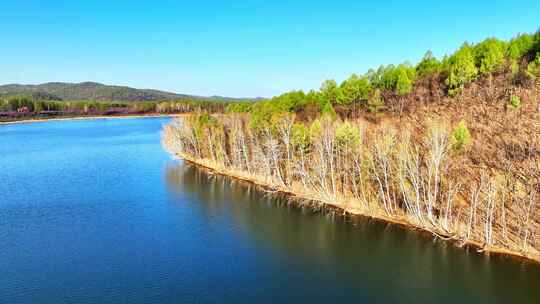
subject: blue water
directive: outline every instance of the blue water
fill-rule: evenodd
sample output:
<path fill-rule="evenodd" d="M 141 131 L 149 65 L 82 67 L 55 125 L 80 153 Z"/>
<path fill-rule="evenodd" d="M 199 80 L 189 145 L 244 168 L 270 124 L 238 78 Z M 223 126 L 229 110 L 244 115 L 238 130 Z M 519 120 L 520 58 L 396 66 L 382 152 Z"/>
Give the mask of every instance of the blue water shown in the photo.
<path fill-rule="evenodd" d="M 0 126 L 0 303 L 332 303 L 336 302 L 375 303 L 540 303 L 540 266 L 506 258 L 488 257 L 397 227 L 363 219 L 348 219 L 297 208 L 278 198 L 271 197 L 249 185 L 210 175 L 186 163 L 172 159 L 160 146 L 160 129 L 169 119 L 145 118 L 50 122 Z"/>

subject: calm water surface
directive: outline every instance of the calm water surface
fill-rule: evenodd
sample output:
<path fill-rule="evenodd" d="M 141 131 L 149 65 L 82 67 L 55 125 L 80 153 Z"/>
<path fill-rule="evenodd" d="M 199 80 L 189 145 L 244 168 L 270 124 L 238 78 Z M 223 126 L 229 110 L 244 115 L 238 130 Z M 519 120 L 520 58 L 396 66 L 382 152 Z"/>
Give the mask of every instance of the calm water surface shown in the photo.
<path fill-rule="evenodd" d="M 160 129 L 168 119 L 148 119 L 83 120 L 0 126 L 0 303 L 303 303 L 332 303 L 336 302 L 379 303 L 540 303 L 540 266 L 503 258 L 481 256 L 396 227 L 362 219 L 350 220 L 300 209 L 258 191 L 251 186 L 220 177 L 210 176 L 187 164 L 173 160 L 162 150 L 159 140 Z"/>

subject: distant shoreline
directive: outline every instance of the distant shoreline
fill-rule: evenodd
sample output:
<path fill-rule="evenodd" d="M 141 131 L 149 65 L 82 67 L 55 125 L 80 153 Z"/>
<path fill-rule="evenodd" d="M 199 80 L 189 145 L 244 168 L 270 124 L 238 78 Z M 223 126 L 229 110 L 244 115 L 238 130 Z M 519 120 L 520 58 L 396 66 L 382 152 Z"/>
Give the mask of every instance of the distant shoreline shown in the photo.
<path fill-rule="evenodd" d="M 189 114 L 150 114 L 146 115 L 142 114 L 135 114 L 133 115 L 127 114 L 123 115 L 108 115 L 84 116 L 63 117 L 47 118 L 38 118 L 34 119 L 30 118 L 26 119 L 10 121 L 6 121 L 0 122 L 0 125 L 21 124 L 43 122 L 55 121 L 76 120 L 85 120 L 108 119 L 117 119 L 140 118 L 146 118 L 169 117 L 179 117 L 184 116 Z"/>

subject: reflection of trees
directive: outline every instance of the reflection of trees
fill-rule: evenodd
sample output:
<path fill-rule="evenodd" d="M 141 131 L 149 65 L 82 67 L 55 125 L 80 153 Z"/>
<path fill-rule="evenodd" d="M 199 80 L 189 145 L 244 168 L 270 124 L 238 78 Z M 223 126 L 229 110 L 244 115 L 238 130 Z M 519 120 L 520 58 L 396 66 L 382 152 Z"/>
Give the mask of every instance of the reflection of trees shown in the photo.
<path fill-rule="evenodd" d="M 471 253 L 467 253 L 446 242 L 431 244 L 430 239 L 395 226 L 360 218 L 347 219 L 329 214 L 314 213 L 308 208 L 299 208 L 284 199 L 260 191 L 253 185 L 217 175 L 208 174 L 192 165 L 183 163 L 166 168 L 167 187 L 173 195 L 191 196 L 209 216 L 227 216 L 236 228 L 258 244 L 275 252 L 284 258 L 307 266 L 310 271 L 335 276 L 353 286 L 364 288 L 387 289 L 403 301 L 415 299 L 422 302 L 440 298 L 463 297 L 485 301 L 487 296 L 497 300 L 507 298 L 517 302 L 526 296 L 518 291 L 530 286 L 528 292 L 540 293 L 532 286 L 539 283 L 540 267 L 526 268 L 530 273 L 522 273 L 516 264 L 496 258 L 491 259 Z M 511 282 L 505 279 L 510 276 L 516 279 Z"/>

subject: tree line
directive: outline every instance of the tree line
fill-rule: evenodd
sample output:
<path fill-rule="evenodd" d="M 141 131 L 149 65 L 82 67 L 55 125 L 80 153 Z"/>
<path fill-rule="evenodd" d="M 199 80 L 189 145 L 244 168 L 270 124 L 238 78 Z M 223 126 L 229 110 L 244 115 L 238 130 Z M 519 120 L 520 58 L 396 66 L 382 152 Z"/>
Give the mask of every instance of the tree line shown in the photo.
<path fill-rule="evenodd" d="M 27 96 L 12 96 L 8 97 L 0 98 L 0 113 L 15 115 L 97 115 L 130 114 L 142 114 L 157 113 L 161 114 L 190 113 L 198 111 L 205 111 L 211 113 L 222 113 L 226 111 L 227 107 L 233 104 L 242 104 L 243 102 L 222 101 L 199 99 L 192 99 L 152 102 L 119 102 L 85 101 L 64 101 L 42 100 Z"/>
<path fill-rule="evenodd" d="M 253 126 L 246 115 L 230 115 L 217 118 L 206 114 L 199 114 L 175 121 L 165 127 L 162 137 L 164 146 L 172 153 L 223 172 L 251 180 L 278 190 L 296 194 L 308 199 L 335 204 L 350 212 L 396 220 L 427 230 L 441 237 L 482 244 L 488 248 L 495 246 L 537 257 L 540 246 L 538 236 L 540 211 L 538 207 L 538 179 L 526 182 L 513 174 L 493 174 L 489 168 L 472 166 L 463 160 L 471 145 L 471 134 L 463 121 L 452 126 L 440 121 L 429 122 L 423 135 L 412 134 L 407 130 L 399 132 L 398 126 L 384 125 L 371 128 L 365 123 L 335 119 L 327 115 L 310 122 L 296 122 L 293 114 L 276 115 L 267 125 Z M 534 168 L 536 160 L 532 160 L 529 168 Z"/>
<path fill-rule="evenodd" d="M 228 112 L 239 113 L 251 113 L 255 118 L 273 113 L 289 113 L 298 112 L 309 107 L 320 113 L 333 114 L 335 106 L 347 106 L 356 105 L 369 112 L 377 112 L 384 109 L 387 95 L 396 98 L 405 97 L 414 92 L 418 80 L 425 79 L 431 79 L 444 87 L 447 96 L 455 96 L 461 93 L 466 85 L 482 77 L 491 77 L 499 73 L 510 72 L 512 82 L 532 82 L 540 80 L 540 31 L 534 34 L 520 34 L 506 42 L 496 38 L 489 38 L 477 44 L 464 43 L 460 48 L 450 55 L 446 55 L 441 59 L 436 58 L 429 50 L 416 66 L 406 62 L 396 65 L 383 65 L 376 69 L 371 69 L 363 75 L 354 74 L 339 84 L 334 80 L 325 80 L 318 90 L 312 90 L 307 93 L 300 91 L 287 92 L 268 100 L 251 104 L 232 105 L 228 106 Z"/>

